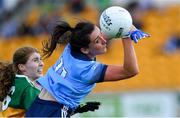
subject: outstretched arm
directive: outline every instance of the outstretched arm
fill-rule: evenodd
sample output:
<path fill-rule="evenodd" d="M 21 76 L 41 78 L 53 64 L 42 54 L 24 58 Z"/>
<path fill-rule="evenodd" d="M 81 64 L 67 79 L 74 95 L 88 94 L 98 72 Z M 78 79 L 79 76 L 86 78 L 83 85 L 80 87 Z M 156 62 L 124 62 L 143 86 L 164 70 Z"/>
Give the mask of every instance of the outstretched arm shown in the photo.
<path fill-rule="evenodd" d="M 149 35 L 139 30 L 138 30 L 134 27 L 133 27 L 131 32 L 130 37 L 128 37 L 124 39 L 122 39 L 123 46 L 124 50 L 124 61 L 123 65 L 108 65 L 105 75 L 104 81 L 114 81 L 126 79 L 134 76 L 138 74 L 139 72 L 139 71 L 136 55 L 133 44 L 132 40 L 133 41 L 136 43 L 141 39 L 144 38 L 149 37 Z"/>

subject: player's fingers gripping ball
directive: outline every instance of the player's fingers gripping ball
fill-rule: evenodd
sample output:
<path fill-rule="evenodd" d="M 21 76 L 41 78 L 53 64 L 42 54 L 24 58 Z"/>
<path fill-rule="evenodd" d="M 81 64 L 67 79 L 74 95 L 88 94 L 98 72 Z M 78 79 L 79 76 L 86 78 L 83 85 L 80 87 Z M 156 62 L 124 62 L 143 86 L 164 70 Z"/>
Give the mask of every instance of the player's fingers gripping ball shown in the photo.
<path fill-rule="evenodd" d="M 140 30 L 134 30 L 136 31 L 132 31 L 130 34 L 130 38 L 136 43 L 141 39 L 148 37 L 150 37 L 150 35 Z"/>

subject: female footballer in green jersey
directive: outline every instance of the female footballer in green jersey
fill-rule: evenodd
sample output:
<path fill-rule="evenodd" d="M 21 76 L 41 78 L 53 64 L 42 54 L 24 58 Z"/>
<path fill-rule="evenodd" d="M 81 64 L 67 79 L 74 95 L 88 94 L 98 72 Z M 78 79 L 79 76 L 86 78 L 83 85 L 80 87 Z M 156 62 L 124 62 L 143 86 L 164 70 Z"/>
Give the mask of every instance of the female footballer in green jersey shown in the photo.
<path fill-rule="evenodd" d="M 43 75 L 43 68 L 44 64 L 38 51 L 38 50 L 32 47 L 23 47 L 18 49 L 14 52 L 12 63 L 4 62 L 0 62 L 0 101 L 2 101 L 2 110 L 0 114 L 3 116 L 8 117 L 20 117 L 24 116 L 25 111 L 29 108 L 31 104 L 40 92 L 37 88 L 34 82 L 36 79 Z"/>

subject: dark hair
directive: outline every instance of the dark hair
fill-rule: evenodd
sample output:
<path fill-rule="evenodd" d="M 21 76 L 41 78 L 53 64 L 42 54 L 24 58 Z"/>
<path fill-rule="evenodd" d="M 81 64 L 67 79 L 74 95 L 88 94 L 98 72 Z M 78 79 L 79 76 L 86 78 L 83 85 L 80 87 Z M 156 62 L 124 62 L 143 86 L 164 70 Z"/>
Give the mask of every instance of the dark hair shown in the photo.
<path fill-rule="evenodd" d="M 26 64 L 26 63 L 31 55 L 31 54 L 35 52 L 39 53 L 38 50 L 32 47 L 23 47 L 18 49 L 17 49 L 14 54 L 13 57 L 13 61 L 12 63 L 6 62 L 0 62 L 0 101 L 2 101 L 7 95 L 11 87 L 14 83 L 15 74 L 22 74 L 18 67 L 18 64 Z"/>
<path fill-rule="evenodd" d="M 72 50 L 77 51 L 81 51 L 79 50 L 83 47 L 88 47 L 88 46 L 90 42 L 90 35 L 94 29 L 95 25 L 89 22 L 79 22 L 73 29 L 67 22 L 63 21 L 58 21 L 58 23 L 55 27 L 51 35 L 51 38 L 49 40 L 45 40 L 43 43 L 43 56 L 44 58 L 48 58 L 52 54 L 55 49 L 58 43 L 59 44 L 70 43 L 71 47 Z"/>

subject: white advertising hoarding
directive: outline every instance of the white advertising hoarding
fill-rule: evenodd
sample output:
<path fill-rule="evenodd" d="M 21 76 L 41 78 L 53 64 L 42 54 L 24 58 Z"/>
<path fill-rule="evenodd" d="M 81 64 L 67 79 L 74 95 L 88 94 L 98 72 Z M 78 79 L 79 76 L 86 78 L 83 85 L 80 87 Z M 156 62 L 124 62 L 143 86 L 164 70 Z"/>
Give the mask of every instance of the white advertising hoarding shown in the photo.
<path fill-rule="evenodd" d="M 122 94 L 121 97 L 120 97 L 123 116 L 132 117 L 173 117 L 177 116 L 177 95 L 173 93 L 165 92 L 140 92 L 136 93 L 130 93 Z"/>

